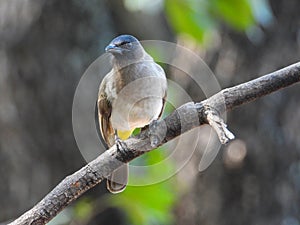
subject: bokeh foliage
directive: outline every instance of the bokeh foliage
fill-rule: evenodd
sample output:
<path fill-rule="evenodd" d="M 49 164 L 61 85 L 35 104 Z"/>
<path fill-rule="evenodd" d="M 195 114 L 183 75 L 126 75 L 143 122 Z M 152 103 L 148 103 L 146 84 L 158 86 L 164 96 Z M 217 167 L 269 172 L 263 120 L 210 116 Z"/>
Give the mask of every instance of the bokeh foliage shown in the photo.
<path fill-rule="evenodd" d="M 220 25 L 226 25 L 229 27 L 241 32 L 245 31 L 259 23 L 263 23 L 269 20 L 271 16 L 268 3 L 264 0 L 185 0 L 187 1 L 179 0 L 165 0 L 165 12 L 172 27 L 176 33 L 180 34 L 184 33 L 189 35 L 200 43 L 207 41 L 211 36 L 212 32 L 220 28 Z"/>
<path fill-rule="evenodd" d="M 177 197 L 177 188 L 176 181 L 174 178 L 166 181 L 146 186 L 128 186 L 124 192 L 118 195 L 112 195 L 110 198 L 111 205 L 121 207 L 126 212 L 131 223 L 135 225 L 144 224 L 169 224 L 173 222 L 172 209 Z M 135 177 L 131 176 L 130 179 L 137 179 L 146 180 L 155 177 L 163 177 L 172 169 L 172 165 L 164 163 L 157 166 L 153 169 L 148 169 L 152 167 L 147 167 L 147 170 L 140 176 Z M 139 161 L 144 161 L 146 165 L 152 165 L 158 163 L 165 158 L 164 149 L 160 148 L 150 152 L 139 159 Z"/>

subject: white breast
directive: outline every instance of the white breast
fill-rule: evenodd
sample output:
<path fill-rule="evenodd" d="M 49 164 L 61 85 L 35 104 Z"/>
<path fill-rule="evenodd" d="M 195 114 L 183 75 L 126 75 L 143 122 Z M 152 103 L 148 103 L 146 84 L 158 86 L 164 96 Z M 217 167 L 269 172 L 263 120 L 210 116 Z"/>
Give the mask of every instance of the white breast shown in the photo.
<path fill-rule="evenodd" d="M 149 124 L 152 120 L 157 119 L 162 110 L 163 104 L 163 97 L 165 96 L 166 86 L 166 77 L 150 76 L 141 78 L 137 79 L 131 82 L 127 85 L 118 93 L 117 98 L 113 102 L 112 109 L 111 122 L 114 129 L 121 130 L 130 130 L 139 127 L 143 127 Z"/>

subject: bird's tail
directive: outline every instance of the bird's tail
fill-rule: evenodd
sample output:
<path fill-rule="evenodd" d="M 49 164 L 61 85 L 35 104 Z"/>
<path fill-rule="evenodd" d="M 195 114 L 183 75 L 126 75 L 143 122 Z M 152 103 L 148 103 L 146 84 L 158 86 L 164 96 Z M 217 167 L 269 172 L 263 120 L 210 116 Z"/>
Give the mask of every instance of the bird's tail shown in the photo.
<path fill-rule="evenodd" d="M 128 164 L 126 163 L 116 170 L 109 176 L 107 178 L 107 188 L 110 192 L 115 194 L 124 191 L 128 182 L 128 178 L 129 170 Z M 122 131 L 118 130 L 117 132 L 117 136 L 122 140 L 124 140 L 128 139 L 134 130 L 135 129 L 127 131 Z"/>
<path fill-rule="evenodd" d="M 119 193 L 125 190 L 126 186 L 128 182 L 128 178 L 129 168 L 127 163 L 126 163 L 113 172 L 112 174 L 107 177 L 107 188 L 110 192 L 114 194 Z"/>

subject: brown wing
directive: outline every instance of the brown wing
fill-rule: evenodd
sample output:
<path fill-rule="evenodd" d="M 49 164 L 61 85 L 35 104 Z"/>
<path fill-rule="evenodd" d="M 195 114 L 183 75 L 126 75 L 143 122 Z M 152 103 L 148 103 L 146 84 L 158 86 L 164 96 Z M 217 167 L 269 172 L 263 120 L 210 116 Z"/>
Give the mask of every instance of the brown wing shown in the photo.
<path fill-rule="evenodd" d="M 97 101 L 98 109 L 98 113 L 99 123 L 101 134 L 108 147 L 110 147 L 113 145 L 114 145 L 115 140 L 114 135 L 114 130 L 110 122 L 111 110 L 112 112 L 111 104 L 107 99 L 106 94 L 102 92 L 100 92 L 98 98 L 98 103 Z"/>
<path fill-rule="evenodd" d="M 162 100 L 163 102 L 161 111 L 159 115 L 158 119 L 161 118 L 161 117 L 163 113 L 167 97 L 167 85 L 166 87 L 163 99 Z M 156 67 L 157 67 L 159 72 L 162 76 L 166 77 L 164 70 L 159 64 L 155 63 Z"/>
<path fill-rule="evenodd" d="M 166 101 L 167 95 L 167 91 L 166 91 L 164 96 L 162 100 L 163 102 L 161 111 L 158 117 L 158 119 L 160 119 L 163 113 Z"/>
<path fill-rule="evenodd" d="M 111 111 L 112 109 L 110 102 L 108 101 L 106 96 L 105 93 L 101 92 L 99 93 L 98 102 L 98 113 L 100 129 L 103 138 L 109 147 L 111 147 L 115 142 L 114 130 L 110 122 Z M 112 174 L 107 177 L 107 186 L 108 190 L 112 193 L 118 193 L 124 190 L 125 189 L 128 182 L 128 164 L 125 164 L 119 168 L 112 173 Z"/>

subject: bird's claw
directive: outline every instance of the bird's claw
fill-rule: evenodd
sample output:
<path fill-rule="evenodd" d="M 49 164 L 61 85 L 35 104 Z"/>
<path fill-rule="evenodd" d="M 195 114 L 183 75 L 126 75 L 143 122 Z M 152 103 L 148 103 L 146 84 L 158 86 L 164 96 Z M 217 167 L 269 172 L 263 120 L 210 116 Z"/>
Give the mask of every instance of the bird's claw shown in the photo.
<path fill-rule="evenodd" d="M 118 151 L 122 153 L 126 152 L 127 147 L 126 143 L 117 136 L 115 136 L 115 143 L 117 148 L 117 152 Z"/>

